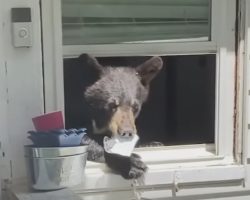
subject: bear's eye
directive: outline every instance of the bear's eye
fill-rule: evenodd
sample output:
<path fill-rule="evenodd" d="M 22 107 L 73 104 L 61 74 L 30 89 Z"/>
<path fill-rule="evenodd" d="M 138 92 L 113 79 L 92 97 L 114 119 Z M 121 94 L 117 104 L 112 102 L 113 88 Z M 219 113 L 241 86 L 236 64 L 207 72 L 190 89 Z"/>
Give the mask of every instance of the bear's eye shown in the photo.
<path fill-rule="evenodd" d="M 113 101 L 109 103 L 109 109 L 113 112 L 115 112 L 117 109 L 119 105 L 119 102 L 117 101 Z"/>
<path fill-rule="evenodd" d="M 134 114 L 135 112 L 136 114 L 139 110 L 139 106 L 138 103 L 134 103 L 132 106 Z"/>

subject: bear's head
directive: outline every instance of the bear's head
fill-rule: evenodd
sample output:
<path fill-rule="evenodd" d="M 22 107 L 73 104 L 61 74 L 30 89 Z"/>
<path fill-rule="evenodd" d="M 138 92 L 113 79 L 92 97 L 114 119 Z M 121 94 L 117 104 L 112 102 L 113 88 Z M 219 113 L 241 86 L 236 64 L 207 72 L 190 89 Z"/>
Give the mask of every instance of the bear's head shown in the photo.
<path fill-rule="evenodd" d="M 94 57 L 84 54 L 86 60 L 87 58 L 87 63 L 98 75 L 98 79 L 85 90 L 84 96 L 88 105 L 89 105 L 93 124 L 93 128 L 94 133 L 107 133 L 113 136 L 118 134 L 123 137 L 133 137 L 137 132 L 135 124 L 135 119 L 139 114 L 142 106 L 148 96 L 150 83 L 163 67 L 163 60 L 159 57 L 153 57 L 136 67 L 127 67 L 121 66 L 117 67 L 107 66 L 102 66 Z"/>

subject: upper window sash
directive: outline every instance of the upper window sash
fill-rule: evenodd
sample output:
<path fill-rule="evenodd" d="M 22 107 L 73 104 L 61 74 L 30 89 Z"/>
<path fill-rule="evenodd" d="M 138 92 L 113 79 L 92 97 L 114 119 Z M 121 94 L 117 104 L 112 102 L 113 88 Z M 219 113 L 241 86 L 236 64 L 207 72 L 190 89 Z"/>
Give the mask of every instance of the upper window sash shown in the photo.
<path fill-rule="evenodd" d="M 130 0 L 105 0 L 107 1 L 97 0 L 92 1 L 86 0 L 62 0 L 62 19 L 63 41 L 63 45 L 78 45 L 111 44 L 157 42 L 169 42 L 174 41 L 178 42 L 189 41 L 209 41 L 211 36 L 210 25 L 211 18 L 210 14 L 211 0 L 153 0 L 155 1 L 147 0 L 134 1 Z"/>
<path fill-rule="evenodd" d="M 227 44 L 226 39 L 229 31 L 226 27 L 231 20 L 233 16 L 226 15 L 222 12 L 227 12 L 224 7 L 228 7 L 228 3 L 222 0 L 222 1 L 211 0 L 211 19 L 210 23 L 211 27 L 209 40 L 205 39 L 197 38 L 190 38 L 178 39 L 162 41 L 150 41 L 130 43 L 108 44 L 94 44 L 82 45 L 81 43 L 78 45 L 63 45 L 63 53 L 64 57 L 74 57 L 78 56 L 83 53 L 89 53 L 96 56 L 117 56 L 142 55 L 167 55 L 186 54 L 209 53 L 213 53 L 218 52 L 218 49 L 223 45 Z M 60 14 L 57 23 L 62 24 L 61 14 L 61 10 L 59 10 Z"/>

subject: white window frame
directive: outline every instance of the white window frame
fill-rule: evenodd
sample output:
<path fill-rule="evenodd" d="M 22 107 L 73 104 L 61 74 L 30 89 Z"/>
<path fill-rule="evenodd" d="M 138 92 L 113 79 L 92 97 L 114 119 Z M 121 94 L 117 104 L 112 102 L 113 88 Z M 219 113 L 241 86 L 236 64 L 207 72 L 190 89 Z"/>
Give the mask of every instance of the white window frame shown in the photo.
<path fill-rule="evenodd" d="M 244 52 L 245 50 L 244 67 L 244 72 L 243 70 L 244 75 L 245 87 L 244 92 L 245 90 L 244 101 L 245 111 L 244 113 L 246 117 L 245 116 L 244 123 L 244 127 L 243 127 L 245 130 L 243 136 L 243 146 L 244 152 L 243 150 L 245 161 L 246 162 L 247 162 L 247 158 L 250 158 L 250 138 L 248 135 L 250 134 L 250 130 L 249 126 L 250 122 L 249 120 L 250 106 L 250 100 L 249 96 L 250 86 L 250 70 L 248 69 L 250 66 L 250 2 L 248 1 L 246 1 L 246 3 L 245 7 L 246 7 L 245 27 L 247 27 L 245 30 L 245 45 Z M 249 164 L 250 164 L 249 160 L 248 163 Z"/>
<path fill-rule="evenodd" d="M 139 153 L 149 166 L 149 171 L 145 178 L 145 187 L 149 185 L 168 184 L 175 185 L 176 181 L 187 183 L 191 183 L 207 181 L 216 182 L 225 181 L 242 181 L 245 177 L 245 169 L 241 162 L 236 162 L 234 158 L 234 135 L 242 130 L 234 130 L 234 122 L 235 112 L 239 111 L 234 109 L 235 83 L 235 38 L 236 0 L 212 0 L 212 14 L 211 41 L 181 42 L 122 44 L 62 46 L 61 9 L 61 0 L 42 0 L 43 44 L 44 53 L 45 95 L 45 108 L 46 112 L 57 110 L 64 110 L 63 69 L 63 58 L 71 57 L 75 57 L 83 53 L 87 53 L 97 56 L 122 56 L 145 55 L 180 55 L 205 54 L 216 53 L 216 105 L 215 128 L 215 145 L 188 145 L 171 147 L 142 149 L 135 150 Z M 116 190 L 131 189 L 131 182 L 109 172 L 103 164 L 100 164 L 88 162 L 86 170 L 86 179 L 80 190 L 85 189 L 84 191 L 103 191 L 112 189 Z M 188 158 L 184 152 L 197 152 Z M 150 159 L 149 154 L 153 158 L 157 157 L 157 160 Z M 199 176 L 194 176 L 194 169 L 196 172 Z M 210 176 L 214 172 L 217 176 Z M 158 152 L 164 150 L 164 154 Z M 208 149 L 212 149 L 211 153 Z"/>

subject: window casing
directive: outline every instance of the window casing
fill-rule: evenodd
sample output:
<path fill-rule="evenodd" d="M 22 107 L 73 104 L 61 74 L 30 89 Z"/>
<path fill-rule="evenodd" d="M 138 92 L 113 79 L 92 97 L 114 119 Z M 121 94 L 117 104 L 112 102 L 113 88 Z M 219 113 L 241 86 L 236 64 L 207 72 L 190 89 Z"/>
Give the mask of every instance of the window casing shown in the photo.
<path fill-rule="evenodd" d="M 168 184 L 172 187 L 179 177 L 178 183 L 193 183 L 207 181 L 215 182 L 226 181 L 241 181 L 244 177 L 244 168 L 240 165 L 235 165 L 234 154 L 234 135 L 239 131 L 234 129 L 235 105 L 235 34 L 236 0 L 222 0 L 220 1 L 212 0 L 211 15 L 211 37 L 210 41 L 196 41 L 148 43 L 132 43 L 92 45 L 62 45 L 61 0 L 52 1 L 46 0 L 42 0 L 42 4 L 43 16 L 43 20 L 45 87 L 45 102 L 46 112 L 58 109 L 62 110 L 64 106 L 63 81 L 63 58 L 68 58 L 75 57 L 83 53 L 88 53 L 98 57 L 113 56 L 122 56 L 182 55 L 205 54 L 216 53 L 216 77 L 215 141 L 215 145 L 193 145 L 142 149 L 136 150 L 149 165 L 149 171 L 145 178 L 145 188 L 149 185 Z M 108 188 L 116 190 L 131 189 L 131 182 L 123 179 L 109 172 L 104 165 L 89 162 L 86 171 L 86 180 L 79 190 L 92 191 L 104 190 Z M 217 175 L 215 176 L 210 176 L 212 171 Z M 184 152 L 190 152 L 190 156 L 186 154 Z M 198 168 L 198 175 L 194 176 Z M 53 29 L 53 32 L 46 32 L 51 29 Z M 166 153 L 159 153 L 162 151 Z"/>

